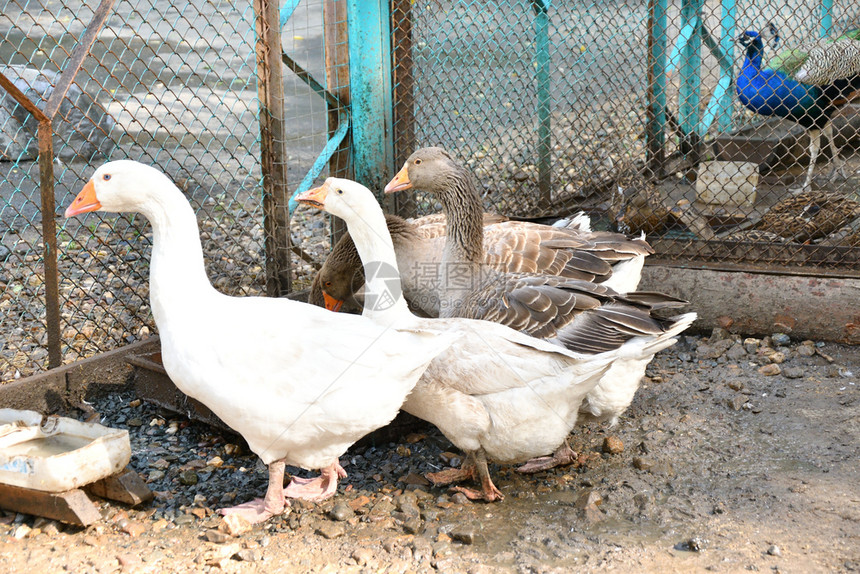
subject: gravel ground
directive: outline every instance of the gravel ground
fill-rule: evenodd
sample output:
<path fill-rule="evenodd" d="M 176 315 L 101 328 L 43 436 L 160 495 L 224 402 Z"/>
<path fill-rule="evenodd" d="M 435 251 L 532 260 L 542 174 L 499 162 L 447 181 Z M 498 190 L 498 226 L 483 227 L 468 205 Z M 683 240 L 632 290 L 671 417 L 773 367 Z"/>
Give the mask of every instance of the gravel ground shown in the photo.
<path fill-rule="evenodd" d="M 349 475 L 333 498 L 320 504 L 295 502 L 286 513 L 248 531 L 231 535 L 213 510 L 264 494 L 266 471 L 237 437 L 138 401 L 130 392 L 98 397 L 93 405 L 105 424 L 130 430 L 133 453 L 131 465 L 157 494 L 155 500 L 136 509 L 99 500 L 104 521 L 83 529 L 0 510 L 0 571 L 149 572 L 254 572 L 454 572 L 681 571 L 851 572 L 860 570 L 860 487 L 856 481 L 860 451 L 860 398 L 856 376 L 860 371 L 860 348 L 790 340 L 783 335 L 751 340 L 717 330 L 708 337 L 689 336 L 654 360 L 632 407 L 615 429 L 589 425 L 576 430 L 570 442 L 582 454 L 577 465 L 523 478 L 505 466 L 490 468 L 507 499 L 495 504 L 473 503 L 428 484 L 422 474 L 458 462 L 458 452 L 432 427 L 416 426 L 395 442 L 354 447 L 342 460 Z"/>

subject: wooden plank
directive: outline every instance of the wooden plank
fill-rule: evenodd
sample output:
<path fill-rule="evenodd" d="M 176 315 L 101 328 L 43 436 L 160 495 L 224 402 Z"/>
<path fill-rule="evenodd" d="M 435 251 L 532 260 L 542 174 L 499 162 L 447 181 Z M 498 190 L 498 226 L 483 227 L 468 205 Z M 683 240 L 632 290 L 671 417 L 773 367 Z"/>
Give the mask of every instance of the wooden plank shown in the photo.
<path fill-rule="evenodd" d="M 0 405 L 10 408 L 30 410 L 46 413 L 56 412 L 68 406 L 75 406 L 92 391 L 91 387 L 97 386 L 103 389 L 111 387 L 118 388 L 128 387 L 133 370 L 126 361 L 129 356 L 136 354 L 146 354 L 159 348 L 158 337 L 154 336 L 142 341 L 136 342 L 95 356 L 11 382 L 0 385 Z"/>
<path fill-rule="evenodd" d="M 325 22 L 324 35 L 326 75 L 327 90 L 348 105 L 350 101 L 349 52 L 346 0 L 324 0 L 324 14 Z M 347 133 L 340 145 L 329 160 L 329 176 L 353 179 L 350 158 L 351 135 Z M 346 224 L 341 218 L 331 217 L 331 244 L 334 245 L 346 231 Z M 328 107 L 328 137 L 332 137 L 339 126 L 341 115 L 337 108 Z"/>
<path fill-rule="evenodd" d="M 256 19 L 256 51 L 258 86 L 260 106 L 259 118 L 261 145 L 261 158 L 263 177 L 263 205 L 266 255 L 267 291 L 268 296 L 283 296 L 291 291 L 291 279 L 290 266 L 291 260 L 287 179 L 286 129 L 284 115 L 284 93 L 278 3 L 273 0 L 253 0 Z"/>
<path fill-rule="evenodd" d="M 152 499 L 154 495 L 137 473 L 129 468 L 127 468 L 121 472 L 85 486 L 85 490 L 92 495 L 117 501 L 134 506 Z"/>
<path fill-rule="evenodd" d="M 60 493 L 52 493 L 40 491 L 4 484 L 0 484 L 0 507 L 14 511 L 48 518 L 75 525 L 86 526 L 100 520 L 101 514 L 83 490 L 75 489 Z"/>

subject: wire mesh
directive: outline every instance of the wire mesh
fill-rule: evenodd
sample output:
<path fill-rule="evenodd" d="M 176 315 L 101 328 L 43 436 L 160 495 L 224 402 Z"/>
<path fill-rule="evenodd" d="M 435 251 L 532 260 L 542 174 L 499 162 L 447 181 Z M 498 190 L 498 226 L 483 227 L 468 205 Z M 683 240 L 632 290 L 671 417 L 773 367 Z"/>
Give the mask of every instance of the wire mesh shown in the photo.
<path fill-rule="evenodd" d="M 636 234 L 645 231 L 657 251 L 656 260 L 698 260 L 700 265 L 745 266 L 750 269 L 789 269 L 858 276 L 859 154 L 860 105 L 845 102 L 860 85 L 860 69 L 844 65 L 839 91 L 825 86 L 807 89 L 823 98 L 796 111 L 801 123 L 749 109 L 739 98 L 737 80 L 744 77 L 746 48 L 737 38 L 746 30 L 760 30 L 764 36 L 765 68 L 779 53 L 823 36 L 831 38 L 860 26 L 860 7 L 853 2 L 783 1 L 684 0 L 680 1 L 547 2 L 539 0 L 484 2 L 442 0 L 413 3 L 394 12 L 395 95 L 403 92 L 413 103 L 410 114 L 395 114 L 395 145 L 400 163 L 415 147 L 443 145 L 471 169 L 489 210 L 515 216 L 535 218 L 565 215 L 583 209 L 599 226 Z M 845 163 L 844 175 L 827 177 L 832 149 L 823 141 L 810 185 L 804 186 L 809 160 L 809 131 L 802 124 L 831 117 L 836 145 Z M 439 211 L 429 196 L 416 196 L 417 214 Z M 843 59 L 860 59 L 849 47 Z"/>
<path fill-rule="evenodd" d="M 148 264 L 151 247 L 150 227 L 143 217 L 94 213 L 66 220 L 59 216 L 98 165 L 106 161 L 129 158 L 158 166 L 182 188 L 198 215 L 208 274 L 216 288 L 228 294 L 262 294 L 266 287 L 254 8 L 250 2 L 204 1 L 178 3 L 156 0 L 150 3 L 117 2 L 70 89 L 54 123 L 55 179 L 60 283 L 62 360 L 64 364 L 144 338 L 155 331 L 148 302 Z M 2 344 L 0 351 L 0 377 L 6 382 L 47 368 L 44 245 L 40 224 L 40 179 L 35 120 L 0 89 L 0 261 L 0 297 Z M 72 2 L 0 0 L 0 71 L 42 108 L 87 24 L 93 19 L 94 6 Z M 312 110 L 308 94 L 292 94 L 291 119 L 324 118 L 324 108 Z M 293 26 L 287 43 L 294 47 L 302 32 Z M 302 129 L 304 138 L 315 129 L 324 133 L 325 126 Z M 296 170 L 306 169 L 297 159 Z"/>

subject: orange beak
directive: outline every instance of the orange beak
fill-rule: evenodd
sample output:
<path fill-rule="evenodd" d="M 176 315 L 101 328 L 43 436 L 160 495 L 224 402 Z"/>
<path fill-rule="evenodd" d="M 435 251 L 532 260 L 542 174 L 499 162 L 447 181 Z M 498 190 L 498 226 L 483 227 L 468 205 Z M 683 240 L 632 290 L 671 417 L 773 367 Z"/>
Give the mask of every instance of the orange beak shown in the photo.
<path fill-rule="evenodd" d="M 324 209 L 325 201 L 329 191 L 328 185 L 324 183 L 323 185 L 306 191 L 296 196 L 296 202 L 303 203 L 320 209 Z"/>
<path fill-rule="evenodd" d="M 84 213 L 99 210 L 102 206 L 97 198 L 93 182 L 90 180 L 79 193 L 73 201 L 68 207 L 65 212 L 66 218 Z"/>
<path fill-rule="evenodd" d="M 341 308 L 344 302 L 343 300 L 338 300 L 331 296 L 323 290 L 323 295 L 326 309 L 330 311 L 338 312 Z"/>
<path fill-rule="evenodd" d="M 386 194 L 404 190 L 412 187 L 412 183 L 409 178 L 408 169 L 408 165 L 404 164 L 403 168 L 399 171 L 389 183 L 385 186 L 384 191 Z"/>

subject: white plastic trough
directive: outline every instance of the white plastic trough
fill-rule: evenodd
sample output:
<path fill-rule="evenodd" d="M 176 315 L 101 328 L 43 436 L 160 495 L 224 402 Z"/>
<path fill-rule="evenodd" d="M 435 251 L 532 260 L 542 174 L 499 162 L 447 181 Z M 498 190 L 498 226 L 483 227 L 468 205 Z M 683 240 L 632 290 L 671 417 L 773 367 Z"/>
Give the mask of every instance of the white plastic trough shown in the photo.
<path fill-rule="evenodd" d="M 130 461 L 131 449 L 127 431 L 109 428 L 96 423 L 86 423 L 55 415 L 45 416 L 34 411 L 10 409 L 0 409 L 0 483 L 48 492 L 63 492 L 89 484 L 122 471 Z"/>

